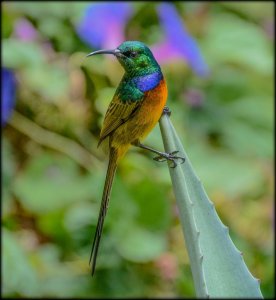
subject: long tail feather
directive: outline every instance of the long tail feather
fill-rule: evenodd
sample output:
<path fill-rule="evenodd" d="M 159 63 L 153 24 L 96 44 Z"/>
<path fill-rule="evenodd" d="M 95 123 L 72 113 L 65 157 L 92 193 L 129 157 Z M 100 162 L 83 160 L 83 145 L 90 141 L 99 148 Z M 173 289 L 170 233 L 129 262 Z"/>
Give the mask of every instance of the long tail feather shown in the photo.
<path fill-rule="evenodd" d="M 109 162 L 106 177 L 104 189 L 102 199 L 101 206 L 98 219 L 96 230 L 92 246 L 92 248 L 89 263 L 90 265 L 92 260 L 92 268 L 91 273 L 93 277 L 93 275 L 95 270 L 96 264 L 97 255 L 100 241 L 103 228 L 104 221 L 106 214 L 108 206 L 110 195 L 111 190 L 114 177 L 117 167 L 118 154 L 117 153 L 112 147 L 110 151 Z"/>

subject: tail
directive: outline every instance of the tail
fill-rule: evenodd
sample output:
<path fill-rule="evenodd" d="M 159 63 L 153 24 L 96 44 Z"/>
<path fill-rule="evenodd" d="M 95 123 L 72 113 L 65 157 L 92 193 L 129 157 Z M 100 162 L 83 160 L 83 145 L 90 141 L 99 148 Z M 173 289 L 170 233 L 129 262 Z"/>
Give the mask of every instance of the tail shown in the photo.
<path fill-rule="evenodd" d="M 113 180 L 117 167 L 118 158 L 118 154 L 116 150 L 113 148 L 110 149 L 109 162 L 106 177 L 103 194 L 102 199 L 101 206 L 99 214 L 98 221 L 94 238 L 90 257 L 89 264 L 90 264 L 92 260 L 92 277 L 95 271 L 97 255 L 100 241 L 103 228 L 104 221 L 108 206 Z"/>

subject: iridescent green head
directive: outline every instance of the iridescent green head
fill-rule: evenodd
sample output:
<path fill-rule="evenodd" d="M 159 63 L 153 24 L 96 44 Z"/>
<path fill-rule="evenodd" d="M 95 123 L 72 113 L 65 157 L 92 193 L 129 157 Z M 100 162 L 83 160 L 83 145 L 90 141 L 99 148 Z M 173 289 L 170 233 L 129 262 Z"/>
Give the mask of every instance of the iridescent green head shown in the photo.
<path fill-rule="evenodd" d="M 139 75 L 143 75 L 150 74 L 155 72 L 160 71 L 160 67 L 158 64 L 149 48 L 143 43 L 138 41 L 127 41 L 124 42 L 114 50 L 100 50 L 92 52 L 88 56 L 99 54 L 112 54 L 116 56 L 118 60 L 125 70 L 127 74 L 128 73 L 135 76 Z"/>

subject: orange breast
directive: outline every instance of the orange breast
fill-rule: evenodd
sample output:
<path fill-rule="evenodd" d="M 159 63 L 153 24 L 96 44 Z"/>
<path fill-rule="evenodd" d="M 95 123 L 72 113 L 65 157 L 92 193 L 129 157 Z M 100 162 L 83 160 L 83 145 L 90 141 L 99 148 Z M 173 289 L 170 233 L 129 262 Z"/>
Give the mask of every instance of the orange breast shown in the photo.
<path fill-rule="evenodd" d="M 166 103 L 167 97 L 167 86 L 165 80 L 163 79 L 156 88 L 145 93 L 145 98 L 137 116 L 136 115 L 137 120 L 137 124 L 140 128 L 140 135 L 139 139 L 145 138 L 151 130 L 152 130 L 159 120 L 162 114 L 163 109 Z"/>
<path fill-rule="evenodd" d="M 145 93 L 145 97 L 141 106 L 137 112 L 133 117 L 123 124 L 116 129 L 112 134 L 111 143 L 112 147 L 113 147 L 120 151 L 119 157 L 122 157 L 133 142 L 139 140 L 139 141 L 146 137 L 156 124 L 159 120 L 162 114 L 164 106 L 165 106 L 167 99 L 168 92 L 166 83 L 164 79 L 162 79 L 157 87 Z"/>
<path fill-rule="evenodd" d="M 159 120 L 162 114 L 167 98 L 167 87 L 164 79 L 162 79 L 157 87 L 152 90 L 146 92 L 145 97 L 141 106 L 139 110 L 135 116 L 117 128 L 112 135 L 112 147 L 119 148 L 124 148 L 124 153 L 132 143 L 137 140 L 141 140 L 146 137 L 151 130 L 152 130 Z"/>

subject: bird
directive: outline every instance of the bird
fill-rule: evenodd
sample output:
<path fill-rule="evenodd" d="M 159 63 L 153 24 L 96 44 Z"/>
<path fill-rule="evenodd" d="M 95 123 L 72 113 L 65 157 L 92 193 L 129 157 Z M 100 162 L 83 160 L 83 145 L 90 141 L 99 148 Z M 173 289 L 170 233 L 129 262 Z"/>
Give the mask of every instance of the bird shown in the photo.
<path fill-rule="evenodd" d="M 138 147 L 146 149 L 159 155 L 153 159 L 159 161 L 168 160 L 173 162 L 175 168 L 175 160 L 184 158 L 175 155 L 178 151 L 169 153 L 161 152 L 151 148 L 141 143 L 141 140 L 145 138 L 158 122 L 161 116 L 167 100 L 168 91 L 166 83 L 160 67 L 148 46 L 139 41 L 125 41 L 115 49 L 111 50 L 99 50 L 89 53 L 87 57 L 100 54 L 110 54 L 115 56 L 124 69 L 125 72 L 106 111 L 100 135 L 98 146 L 105 140 L 109 139 L 109 160 L 104 187 L 100 209 L 95 233 L 90 256 L 89 264 L 91 264 L 91 274 L 93 277 L 95 270 L 98 251 L 104 224 L 104 220 L 107 212 L 113 180 L 119 162 L 132 145 Z"/>

